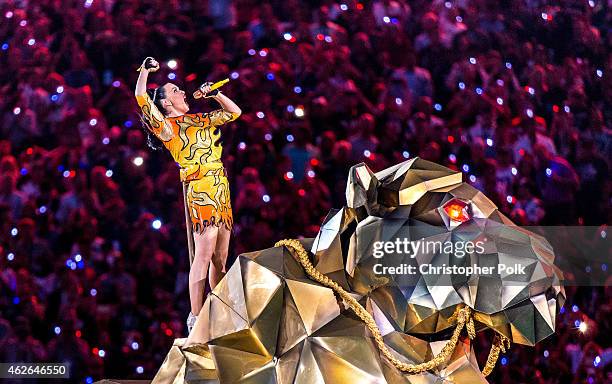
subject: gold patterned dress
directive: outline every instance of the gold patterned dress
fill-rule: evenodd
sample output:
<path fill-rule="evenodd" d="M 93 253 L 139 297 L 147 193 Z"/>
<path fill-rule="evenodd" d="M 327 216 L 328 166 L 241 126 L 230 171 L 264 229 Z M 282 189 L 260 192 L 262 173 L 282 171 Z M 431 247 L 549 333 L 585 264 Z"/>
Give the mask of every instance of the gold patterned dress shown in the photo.
<path fill-rule="evenodd" d="M 186 114 L 178 117 L 164 117 L 154 104 L 148 94 L 135 96 L 137 101 L 152 133 L 162 141 L 180 167 L 180 179 L 184 182 L 189 182 L 187 193 L 187 202 L 194 231 L 201 233 L 207 225 L 225 225 L 227 229 L 231 230 L 233 226 L 233 221 L 228 180 L 221 158 L 222 150 L 222 145 L 219 141 L 221 135 L 219 126 L 236 119 L 239 115 L 222 109 L 218 109 L 207 113 Z"/>

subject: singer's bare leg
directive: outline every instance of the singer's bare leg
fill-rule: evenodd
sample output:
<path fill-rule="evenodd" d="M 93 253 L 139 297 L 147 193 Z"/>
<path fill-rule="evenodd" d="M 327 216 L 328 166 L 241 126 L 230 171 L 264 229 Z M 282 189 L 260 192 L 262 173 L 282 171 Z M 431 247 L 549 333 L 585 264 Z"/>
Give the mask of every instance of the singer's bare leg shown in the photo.
<path fill-rule="evenodd" d="M 230 239 L 231 231 L 223 225 L 219 227 L 215 250 L 209 268 L 209 282 L 211 289 L 214 289 L 215 287 L 223 277 L 225 273 L 225 266 L 228 255 L 228 251 Z"/>
<path fill-rule="evenodd" d="M 194 233 L 194 239 L 195 251 L 194 260 L 190 270 L 189 279 L 189 291 L 191 307 L 191 312 L 197 316 L 201 309 L 204 301 L 205 285 L 212 256 L 215 251 L 219 229 L 216 225 L 208 225 L 201 234 Z"/>

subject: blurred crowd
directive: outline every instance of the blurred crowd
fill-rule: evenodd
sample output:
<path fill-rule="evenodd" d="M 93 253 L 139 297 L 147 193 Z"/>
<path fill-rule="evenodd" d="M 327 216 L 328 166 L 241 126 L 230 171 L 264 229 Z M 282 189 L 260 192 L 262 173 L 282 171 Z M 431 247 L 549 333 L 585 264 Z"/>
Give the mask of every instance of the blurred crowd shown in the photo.
<path fill-rule="evenodd" d="M 4 0 L 0 10 L 0 361 L 70 361 L 75 379 L 86 384 L 103 377 L 152 378 L 175 338 L 187 335 L 183 322 L 189 310 L 187 286 L 188 263 L 181 190 L 177 166 L 166 151 L 150 149 L 133 95 L 137 67 L 147 55 L 157 58 L 163 66 L 150 80 L 160 85 L 172 81 L 191 94 L 203 81 L 233 80 L 222 89 L 244 110 L 240 119 L 222 128 L 225 162 L 230 182 L 235 225 L 229 259 L 241 253 L 269 247 L 282 237 L 313 236 L 330 208 L 342 206 L 349 166 L 364 161 L 375 171 L 416 156 L 462 171 L 465 179 L 483 192 L 518 224 L 600 225 L 609 223 L 612 107 L 612 12 L 606 1 L 473 0 L 425 1 L 385 0 L 364 1 L 144 0 Z M 535 348 L 514 348 L 504 356 L 491 381 L 503 383 L 612 383 L 610 336 L 611 291 L 601 288 L 568 289 L 569 299 L 558 319 L 558 334 Z M 193 112 L 219 108 L 212 101 L 189 101 Z M 576 320 L 590 324 L 588 332 L 577 332 Z"/>

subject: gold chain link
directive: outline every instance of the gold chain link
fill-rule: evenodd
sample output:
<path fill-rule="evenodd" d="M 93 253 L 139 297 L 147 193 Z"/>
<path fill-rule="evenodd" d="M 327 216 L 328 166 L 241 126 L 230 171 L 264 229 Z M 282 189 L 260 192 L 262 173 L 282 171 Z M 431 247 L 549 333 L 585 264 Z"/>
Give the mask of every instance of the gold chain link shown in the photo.
<path fill-rule="evenodd" d="M 386 345 L 380 330 L 371 314 L 352 296 L 338 284 L 320 272 L 312 265 L 308 253 L 300 242 L 294 239 L 285 239 L 277 242 L 274 246 L 285 246 L 297 256 L 299 262 L 305 271 L 312 279 L 325 286 L 330 288 L 339 295 L 366 325 L 373 336 L 378 349 L 398 370 L 410 374 L 417 374 L 437 368 L 449 358 L 455 349 L 464 325 L 471 340 L 476 334 L 471 308 L 466 305 L 458 306 L 454 314 L 449 319 L 449 323 L 456 320 L 457 324 L 450 339 L 438 354 L 428 361 L 418 364 L 409 364 L 401 361 L 393 355 Z M 497 333 L 485 366 L 482 371 L 485 376 L 489 375 L 494 368 L 500 353 L 505 351 L 510 345 L 510 340 L 503 335 Z"/>

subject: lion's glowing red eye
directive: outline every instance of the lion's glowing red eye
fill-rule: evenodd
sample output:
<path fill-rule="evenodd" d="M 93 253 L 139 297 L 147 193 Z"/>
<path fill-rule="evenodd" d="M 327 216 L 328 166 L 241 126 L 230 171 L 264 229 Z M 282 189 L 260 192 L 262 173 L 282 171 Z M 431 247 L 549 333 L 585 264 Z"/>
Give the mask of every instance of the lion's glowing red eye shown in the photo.
<path fill-rule="evenodd" d="M 468 211 L 468 204 L 458 199 L 453 199 L 444 204 L 443 208 L 446 213 L 452 220 L 461 222 L 465 222 L 470 219 L 470 215 Z"/>

